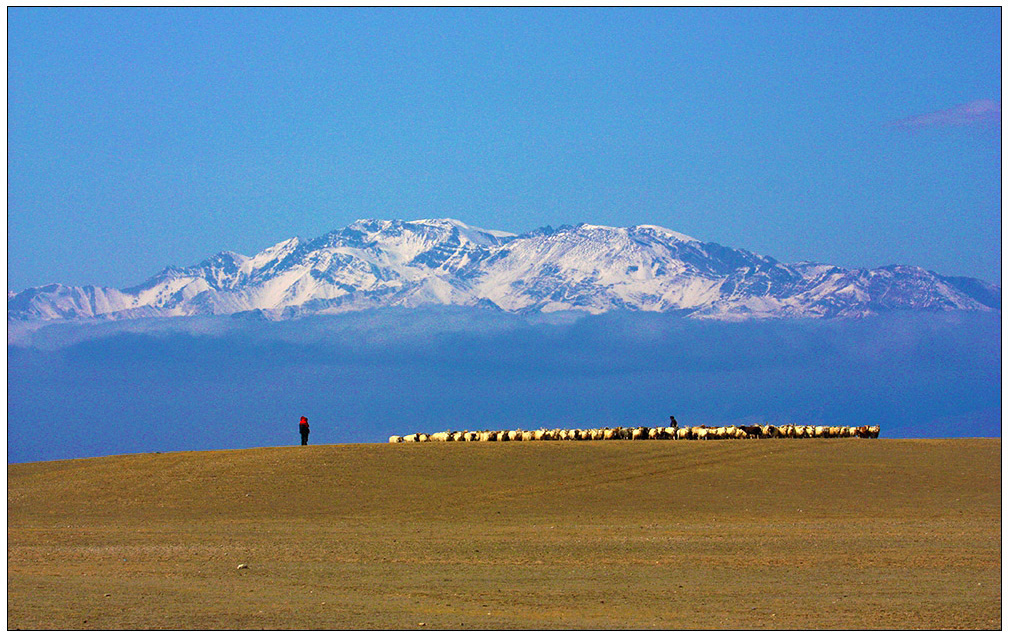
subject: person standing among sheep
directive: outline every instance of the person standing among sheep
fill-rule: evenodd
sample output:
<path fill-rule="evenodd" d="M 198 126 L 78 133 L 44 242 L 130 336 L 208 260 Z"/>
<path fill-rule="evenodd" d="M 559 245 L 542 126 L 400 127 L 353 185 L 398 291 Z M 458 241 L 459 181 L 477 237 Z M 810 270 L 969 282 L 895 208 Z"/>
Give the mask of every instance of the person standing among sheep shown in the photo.
<path fill-rule="evenodd" d="M 301 437 L 301 445 L 305 446 L 308 442 L 308 438 L 310 430 L 308 421 L 305 416 L 301 416 L 299 426 L 299 430 Z"/>

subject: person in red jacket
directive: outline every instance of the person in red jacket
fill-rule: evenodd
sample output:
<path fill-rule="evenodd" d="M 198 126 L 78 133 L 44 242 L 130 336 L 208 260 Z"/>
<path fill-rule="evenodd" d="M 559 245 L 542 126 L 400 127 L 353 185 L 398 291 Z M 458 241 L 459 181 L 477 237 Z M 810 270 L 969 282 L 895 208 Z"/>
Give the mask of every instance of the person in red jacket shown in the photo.
<path fill-rule="evenodd" d="M 305 416 L 301 416 L 299 426 L 299 430 L 301 437 L 301 445 L 307 445 L 308 441 L 309 432 L 310 432 L 308 420 Z"/>

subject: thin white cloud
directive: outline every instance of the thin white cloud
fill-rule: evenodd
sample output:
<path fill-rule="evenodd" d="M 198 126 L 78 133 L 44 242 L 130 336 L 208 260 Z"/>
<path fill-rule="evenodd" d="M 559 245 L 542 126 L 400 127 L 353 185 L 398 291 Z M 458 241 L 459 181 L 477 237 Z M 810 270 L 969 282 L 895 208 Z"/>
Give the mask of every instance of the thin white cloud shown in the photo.
<path fill-rule="evenodd" d="M 999 125 L 1001 121 L 1001 102 L 988 99 L 982 99 L 959 105 L 947 109 L 918 115 L 908 118 L 890 122 L 888 126 L 901 129 L 914 130 L 932 128 L 964 126 L 970 126 L 984 124 L 992 124 Z"/>

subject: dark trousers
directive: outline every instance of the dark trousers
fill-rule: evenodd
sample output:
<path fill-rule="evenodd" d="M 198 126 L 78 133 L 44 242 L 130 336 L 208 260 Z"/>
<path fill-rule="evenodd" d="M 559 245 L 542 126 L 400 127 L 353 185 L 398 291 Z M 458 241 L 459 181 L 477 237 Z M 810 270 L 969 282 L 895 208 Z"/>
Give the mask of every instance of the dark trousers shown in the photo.
<path fill-rule="evenodd" d="M 307 431 L 302 431 L 300 432 L 301 436 L 301 445 L 306 445 L 308 444 L 308 440 L 309 432 Z"/>

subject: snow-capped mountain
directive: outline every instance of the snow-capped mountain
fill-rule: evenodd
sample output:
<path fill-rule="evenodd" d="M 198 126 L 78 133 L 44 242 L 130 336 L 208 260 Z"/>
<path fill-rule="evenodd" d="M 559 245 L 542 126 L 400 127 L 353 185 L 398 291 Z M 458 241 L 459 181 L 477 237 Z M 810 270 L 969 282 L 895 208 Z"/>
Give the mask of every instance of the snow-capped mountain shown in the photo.
<path fill-rule="evenodd" d="M 619 228 L 585 224 L 540 229 L 520 235 L 479 229 L 449 218 L 409 221 L 362 220 L 312 240 L 291 238 L 250 257 L 226 251 L 188 268 L 167 268 L 142 284 L 124 290 L 91 286 L 73 287 L 56 284 L 8 294 L 8 322 L 177 316 L 255 312 L 274 319 L 393 306 L 440 304 L 496 308 L 511 312 L 578 310 L 597 313 L 620 309 L 678 313 L 698 318 L 843 317 L 867 315 L 896 309 L 992 311 L 1001 308 L 1001 287 L 975 279 L 943 276 L 913 266 L 890 266 L 873 269 L 849 269 L 808 262 L 785 264 L 768 257 L 699 240 L 654 225 Z"/>

